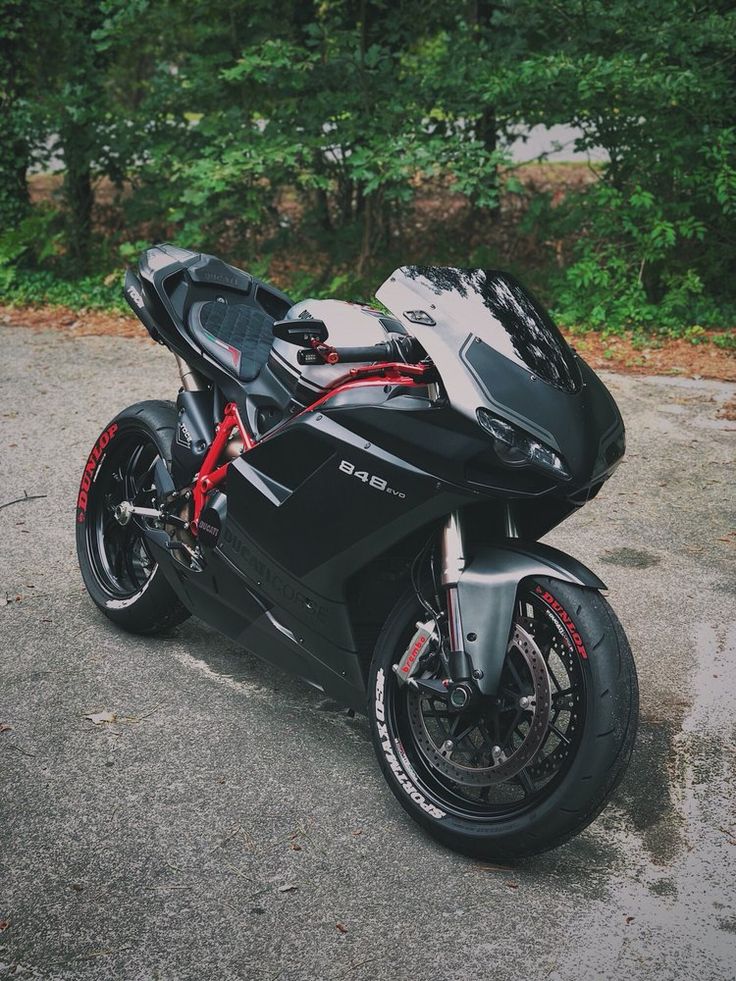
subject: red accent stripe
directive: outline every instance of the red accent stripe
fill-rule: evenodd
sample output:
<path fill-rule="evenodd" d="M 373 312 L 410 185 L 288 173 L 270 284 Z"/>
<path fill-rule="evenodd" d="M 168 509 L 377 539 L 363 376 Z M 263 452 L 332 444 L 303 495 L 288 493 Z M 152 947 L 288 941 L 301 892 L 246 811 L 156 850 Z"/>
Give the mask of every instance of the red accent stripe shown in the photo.
<path fill-rule="evenodd" d="M 359 387 L 370 386 L 401 385 L 416 387 L 428 384 L 424 379 L 429 370 L 424 365 L 397 363 L 387 363 L 378 365 L 358 367 L 339 377 L 324 395 L 257 441 L 253 438 L 244 425 L 235 402 L 225 405 L 222 421 L 202 463 L 200 470 L 195 479 L 193 490 L 194 511 L 191 526 L 192 534 L 197 535 L 197 525 L 208 493 L 224 479 L 231 461 L 217 465 L 233 428 L 237 428 L 246 452 L 267 439 L 271 438 L 302 415 L 316 410 L 327 401 L 344 391 Z"/>

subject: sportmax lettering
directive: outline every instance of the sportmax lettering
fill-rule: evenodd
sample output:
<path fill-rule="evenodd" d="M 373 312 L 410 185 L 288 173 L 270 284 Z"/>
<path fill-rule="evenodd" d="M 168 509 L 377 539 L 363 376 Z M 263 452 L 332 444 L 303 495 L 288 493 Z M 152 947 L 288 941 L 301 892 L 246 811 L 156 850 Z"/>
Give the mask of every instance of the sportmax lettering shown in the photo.
<path fill-rule="evenodd" d="M 376 677 L 375 700 L 375 711 L 378 722 L 378 732 L 383 752 L 390 767 L 403 791 L 429 815 L 439 820 L 446 817 L 446 813 L 427 801 L 423 794 L 414 786 L 402 767 L 393 750 L 385 719 L 384 696 L 385 675 L 383 669 L 379 669 Z"/>

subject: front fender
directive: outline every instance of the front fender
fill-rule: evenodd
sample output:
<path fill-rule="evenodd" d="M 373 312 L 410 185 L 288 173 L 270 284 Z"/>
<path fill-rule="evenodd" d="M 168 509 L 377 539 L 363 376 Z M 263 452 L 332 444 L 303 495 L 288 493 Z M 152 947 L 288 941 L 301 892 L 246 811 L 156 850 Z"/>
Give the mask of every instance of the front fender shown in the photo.
<path fill-rule="evenodd" d="M 548 577 L 596 590 L 607 589 L 602 580 L 576 559 L 548 545 L 511 540 L 498 545 L 480 547 L 460 576 L 458 582 L 458 596 L 466 649 L 475 671 L 483 673 L 477 680 L 478 689 L 485 695 L 494 695 L 498 688 L 512 625 L 517 592 L 520 582 L 528 577 Z M 475 640 L 467 639 L 475 634 Z"/>

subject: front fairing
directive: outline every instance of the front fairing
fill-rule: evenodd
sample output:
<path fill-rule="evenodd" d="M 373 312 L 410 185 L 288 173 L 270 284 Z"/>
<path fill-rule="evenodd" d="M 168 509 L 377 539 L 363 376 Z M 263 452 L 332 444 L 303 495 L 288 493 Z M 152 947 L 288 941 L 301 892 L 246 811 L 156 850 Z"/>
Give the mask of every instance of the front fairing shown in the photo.
<path fill-rule="evenodd" d="M 541 441 L 561 455 L 571 475 L 570 494 L 609 473 L 624 453 L 624 426 L 613 398 L 591 369 L 570 348 L 546 312 L 511 275 L 491 270 L 409 266 L 396 270 L 377 292 L 377 297 L 420 343 L 437 367 L 452 407 L 475 422 L 478 408 L 483 407 Z"/>

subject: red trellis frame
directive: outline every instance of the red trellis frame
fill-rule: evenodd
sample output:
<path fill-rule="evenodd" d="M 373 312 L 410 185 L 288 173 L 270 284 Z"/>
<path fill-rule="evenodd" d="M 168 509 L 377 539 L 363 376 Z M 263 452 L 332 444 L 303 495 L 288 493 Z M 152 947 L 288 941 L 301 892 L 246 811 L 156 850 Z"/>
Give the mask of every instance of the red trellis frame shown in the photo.
<path fill-rule="evenodd" d="M 235 428 L 243 442 L 244 452 L 251 450 L 259 441 L 255 440 L 244 424 L 236 404 L 230 401 L 224 408 L 223 417 L 194 482 L 193 493 L 194 511 L 191 524 L 192 534 L 197 535 L 197 525 L 208 493 L 222 482 L 232 461 L 220 462 L 223 451 Z M 289 420 L 266 435 L 264 439 L 270 438 L 287 425 L 300 416 L 316 410 L 330 399 L 342 392 L 356 387 L 394 385 L 418 386 L 427 384 L 426 377 L 429 369 L 426 365 L 393 362 L 383 364 L 353 368 L 337 379 L 326 393 Z"/>

